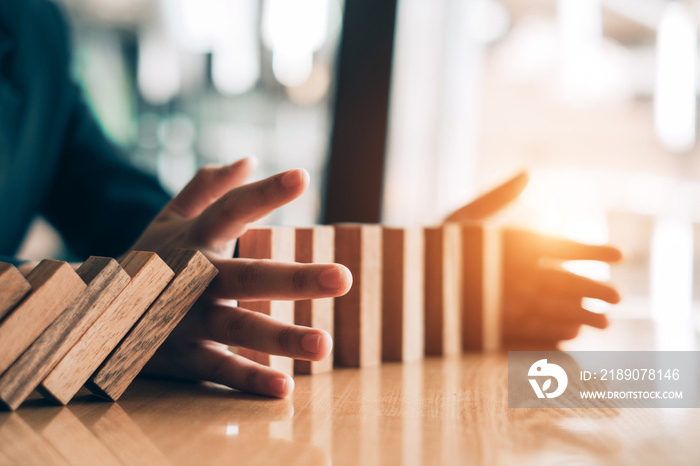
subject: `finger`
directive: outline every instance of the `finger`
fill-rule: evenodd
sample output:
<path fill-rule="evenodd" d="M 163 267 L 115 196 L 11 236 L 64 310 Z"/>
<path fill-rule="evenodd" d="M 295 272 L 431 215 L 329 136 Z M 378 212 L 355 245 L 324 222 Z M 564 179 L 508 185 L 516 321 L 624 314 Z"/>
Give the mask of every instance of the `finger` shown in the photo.
<path fill-rule="evenodd" d="M 612 246 L 606 245 L 593 245 L 522 229 L 508 228 L 504 233 L 504 239 L 506 254 L 522 255 L 526 251 L 539 257 L 549 257 L 567 260 L 594 260 L 606 262 L 616 262 L 622 260 L 622 254 L 620 250 Z"/>
<path fill-rule="evenodd" d="M 599 299 L 610 303 L 615 304 L 620 302 L 620 296 L 617 290 L 609 284 L 601 282 L 569 272 L 565 270 L 555 269 L 539 269 L 538 274 L 538 289 L 540 295 L 551 296 L 571 297 L 579 299 L 585 297 Z"/>
<path fill-rule="evenodd" d="M 575 338 L 578 334 L 580 330 L 580 324 L 558 322 L 544 318 L 532 316 L 520 322 L 508 324 L 504 324 L 504 340 L 508 343 L 512 344 L 516 342 L 521 343 L 530 342 L 551 343 Z"/>
<path fill-rule="evenodd" d="M 342 296 L 347 293 L 352 285 L 352 274 L 345 266 L 338 264 L 306 264 L 265 260 L 241 259 L 213 260 L 213 262 L 219 273 L 207 291 L 211 296 L 221 299 L 233 299 L 241 301 L 268 300 L 292 300 Z"/>
<path fill-rule="evenodd" d="M 586 325 L 596 328 L 605 329 L 609 324 L 607 317 L 603 314 L 596 313 L 583 308 L 579 298 L 577 301 L 554 299 L 543 299 L 533 305 L 532 310 L 533 314 L 539 315 L 539 318 L 545 321 L 563 325 L 567 324 Z"/>
<path fill-rule="evenodd" d="M 188 356 L 190 369 L 192 378 L 196 380 L 205 380 L 220 384 L 243 391 L 272 397 L 285 398 L 294 391 L 294 382 L 291 377 L 281 372 L 254 362 L 232 353 L 220 345 L 206 343 L 194 347 Z"/>
<path fill-rule="evenodd" d="M 197 216 L 206 208 L 230 190 L 243 184 L 257 167 L 257 161 L 253 158 L 246 158 L 226 166 L 206 166 L 200 169 L 190 182 L 183 189 L 165 208 L 176 212 L 187 218 L 191 218 Z"/>
<path fill-rule="evenodd" d="M 447 222 L 462 222 L 472 220 L 478 220 L 486 218 L 495 214 L 517 199 L 525 188 L 529 180 L 529 176 L 526 172 L 522 172 L 494 189 L 481 196 L 472 202 L 450 214 L 446 219 Z"/>
<path fill-rule="evenodd" d="M 266 315 L 241 308 L 223 305 L 214 305 L 207 310 L 205 318 L 208 334 L 206 338 L 232 346 L 239 346 L 270 354 L 285 356 L 296 359 L 301 359 L 317 361 L 323 359 L 329 355 L 332 349 L 332 340 L 329 334 L 322 330 L 286 324 Z"/>
<path fill-rule="evenodd" d="M 278 174 L 261 181 L 241 186 L 226 193 L 215 202 L 204 210 L 198 219 L 195 226 L 199 239 L 205 242 L 226 241 L 237 238 L 245 232 L 248 224 L 257 220 L 293 200 L 302 194 L 308 185 L 309 181 L 308 173 L 302 169 L 297 169 Z"/>

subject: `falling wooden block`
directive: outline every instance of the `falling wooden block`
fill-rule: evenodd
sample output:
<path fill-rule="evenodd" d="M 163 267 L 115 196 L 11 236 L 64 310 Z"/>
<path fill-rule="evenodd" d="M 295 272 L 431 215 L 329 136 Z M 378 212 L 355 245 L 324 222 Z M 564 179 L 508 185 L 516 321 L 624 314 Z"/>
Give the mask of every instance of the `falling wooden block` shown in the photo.
<path fill-rule="evenodd" d="M 423 231 L 419 228 L 399 228 L 383 227 L 382 292 L 382 360 L 387 361 L 413 361 L 423 358 L 424 348 L 424 248 Z"/>
<path fill-rule="evenodd" d="M 0 401 L 10 408 L 14 410 L 24 401 L 76 342 L 107 308 L 128 284 L 129 277 L 114 259 L 99 257 L 91 257 L 78 268 L 77 273 L 87 285 L 85 289 L 64 312 L 62 312 L 0 378 Z"/>
<path fill-rule="evenodd" d="M 0 375 L 9 368 L 12 364 L 71 303 L 85 289 L 86 285 L 74 271 L 68 263 L 54 260 L 44 260 L 31 271 L 27 278 L 33 290 L 0 324 Z"/>
<path fill-rule="evenodd" d="M 21 273 L 12 264 L 0 262 L 0 320 L 23 299 L 31 290 L 31 286 Z"/>
<path fill-rule="evenodd" d="M 459 226 L 455 224 L 448 224 L 438 227 L 424 228 L 425 248 L 425 355 L 442 356 L 458 354 L 462 351 L 461 321 L 462 293 L 461 286 L 462 260 L 461 231 Z"/>
<path fill-rule="evenodd" d="M 347 294 L 335 299 L 334 311 L 335 329 L 335 364 L 340 366 L 361 367 L 375 366 L 381 363 L 382 287 L 382 230 L 380 226 L 367 224 L 341 224 L 335 226 L 335 261 L 348 267 L 353 276 L 353 286 Z"/>
<path fill-rule="evenodd" d="M 117 347 L 89 380 L 86 386 L 94 393 L 113 400 L 117 400 L 203 292 L 216 275 L 218 271 L 201 252 L 193 250 L 175 250 L 165 261 L 175 274 L 174 278 Z"/>
<path fill-rule="evenodd" d="M 268 259 L 291 262 L 295 260 L 295 230 L 290 227 L 261 227 L 249 229 L 239 240 L 239 257 L 251 259 Z M 294 324 L 294 301 L 256 301 L 254 302 L 242 302 L 238 305 L 244 308 L 265 314 L 285 323 Z M 245 348 L 238 348 L 238 354 L 259 363 L 292 375 L 294 371 L 294 359 L 260 352 Z"/>
<path fill-rule="evenodd" d="M 122 292 L 108 307 L 48 375 L 38 388 L 41 393 L 63 404 L 68 403 L 100 365 L 109 355 L 168 284 L 175 274 L 156 253 L 132 251 L 121 262 L 121 266 L 131 279 Z"/>
<path fill-rule="evenodd" d="M 302 263 L 331 263 L 335 261 L 334 246 L 334 228 L 329 226 L 318 226 L 309 228 L 297 228 L 295 234 L 295 261 Z M 300 300 L 295 302 L 294 313 L 295 324 L 325 330 L 333 337 L 334 305 L 333 298 L 323 298 L 310 300 Z M 320 361 L 294 360 L 294 372 L 298 374 L 312 374 L 332 371 L 333 366 L 333 354 Z"/>
<path fill-rule="evenodd" d="M 499 226 L 486 222 L 462 223 L 462 278 L 463 282 L 462 319 L 463 350 L 473 350 L 494 351 L 500 347 L 501 302 L 502 295 L 501 256 L 501 232 Z"/>

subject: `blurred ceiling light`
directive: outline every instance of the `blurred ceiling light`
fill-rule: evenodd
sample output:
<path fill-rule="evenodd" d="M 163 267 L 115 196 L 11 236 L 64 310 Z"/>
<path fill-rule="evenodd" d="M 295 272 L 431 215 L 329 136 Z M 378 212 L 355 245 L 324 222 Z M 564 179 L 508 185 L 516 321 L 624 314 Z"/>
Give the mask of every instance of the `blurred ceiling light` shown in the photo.
<path fill-rule="evenodd" d="M 171 29 L 185 47 L 194 52 L 205 53 L 211 51 L 217 38 L 217 34 L 226 29 L 233 17 L 226 15 L 226 5 L 230 2 L 219 0 L 177 0 L 177 2 L 164 3 L 164 10 Z"/>
<path fill-rule="evenodd" d="M 290 87 L 286 89 L 287 94 L 292 101 L 301 104 L 313 104 L 319 102 L 326 95 L 330 85 L 331 77 L 328 65 L 318 61 L 313 64 L 313 69 L 309 78 L 299 86 L 294 87 Z"/>
<path fill-rule="evenodd" d="M 577 104 L 590 104 L 629 94 L 629 85 L 623 68 L 626 56 L 618 47 L 604 41 L 602 29 L 602 13 L 601 0 L 557 0 L 557 12 L 561 50 L 559 55 L 560 59 L 560 83 L 563 96 L 566 101 Z"/>
<path fill-rule="evenodd" d="M 329 0 L 265 0 L 263 8 L 262 31 L 264 44 L 272 50 L 273 60 L 273 72 L 277 80 L 282 84 L 288 87 L 298 86 L 305 82 L 311 74 L 313 67 L 313 53 L 321 48 L 328 38 Z"/>
<path fill-rule="evenodd" d="M 467 23 L 470 35 L 475 41 L 485 44 L 494 42 L 505 35 L 511 23 L 509 12 L 502 4 L 495 0 L 472 0 L 466 9 L 467 17 Z"/>
<path fill-rule="evenodd" d="M 214 40 L 212 60 L 212 74 L 213 84 L 220 93 L 230 95 L 241 94 L 253 88 L 260 78 L 260 51 L 258 45 L 258 33 L 256 25 L 258 24 L 258 0 L 227 0 L 226 5 L 225 17 L 228 18 L 226 27 L 222 29 Z"/>
<path fill-rule="evenodd" d="M 694 148 L 696 136 L 696 101 L 697 29 L 690 11 L 679 2 L 671 2 L 666 7 L 660 20 L 657 32 L 657 59 L 656 82 L 654 105 L 654 118 L 656 134 L 662 145 L 672 152 L 684 152 Z"/>
<path fill-rule="evenodd" d="M 179 51 L 176 44 L 168 38 L 160 28 L 143 29 L 138 36 L 138 44 L 139 50 L 137 68 L 137 78 L 139 90 L 144 99 L 153 104 L 165 104 L 178 93 L 181 87 Z"/>

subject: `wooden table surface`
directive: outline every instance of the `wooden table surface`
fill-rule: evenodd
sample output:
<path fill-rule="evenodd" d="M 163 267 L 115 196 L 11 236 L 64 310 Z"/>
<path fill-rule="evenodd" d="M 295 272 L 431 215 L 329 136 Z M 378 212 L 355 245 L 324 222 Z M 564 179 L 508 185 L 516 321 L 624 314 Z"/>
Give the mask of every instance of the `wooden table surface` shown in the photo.
<path fill-rule="evenodd" d="M 407 364 L 386 364 L 374 369 L 339 369 L 330 374 L 296 377 L 296 391 L 290 400 L 277 400 L 246 395 L 219 387 L 138 379 L 117 403 L 100 402 L 90 395 L 81 396 L 67 407 L 53 407 L 37 396 L 14 413 L 0 412 L 0 464 L 44 465 L 51 464 L 149 464 L 287 464 L 310 465 L 343 464 L 378 465 L 405 464 L 700 464 L 700 409 L 508 409 L 507 404 L 507 359 L 504 354 L 484 355 L 471 354 L 460 357 L 428 360 Z M 605 333 L 588 332 L 567 346 L 571 349 L 654 349 L 653 327 L 647 322 L 618 321 Z"/>

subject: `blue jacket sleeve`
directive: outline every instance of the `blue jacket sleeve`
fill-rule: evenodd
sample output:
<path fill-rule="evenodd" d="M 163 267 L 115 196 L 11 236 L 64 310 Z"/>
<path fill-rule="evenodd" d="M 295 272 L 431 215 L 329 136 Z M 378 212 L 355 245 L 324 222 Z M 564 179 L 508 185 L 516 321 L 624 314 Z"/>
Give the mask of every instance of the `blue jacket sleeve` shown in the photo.
<path fill-rule="evenodd" d="M 42 213 L 60 232 L 72 252 L 83 258 L 90 255 L 101 255 L 115 257 L 123 253 L 170 199 L 155 178 L 140 171 L 128 163 L 122 150 L 106 138 L 85 102 L 79 87 L 69 79 L 66 92 L 70 95 L 67 125 L 60 153 L 60 163 Z M 67 61 L 69 61 L 68 44 L 67 39 L 65 45 Z M 65 23 L 60 19 L 62 29 L 66 38 Z"/>

